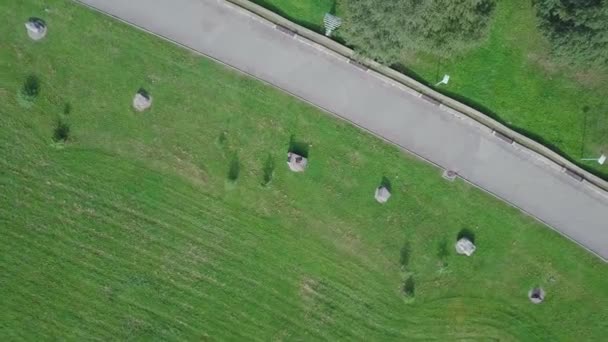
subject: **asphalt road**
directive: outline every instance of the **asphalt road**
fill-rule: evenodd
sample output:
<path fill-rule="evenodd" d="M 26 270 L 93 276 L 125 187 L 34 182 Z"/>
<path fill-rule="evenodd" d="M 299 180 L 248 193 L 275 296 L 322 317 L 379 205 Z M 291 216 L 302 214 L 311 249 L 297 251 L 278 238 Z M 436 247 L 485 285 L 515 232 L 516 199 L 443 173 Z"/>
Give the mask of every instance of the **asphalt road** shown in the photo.
<path fill-rule="evenodd" d="M 414 92 L 373 72 L 362 70 L 345 59 L 300 37 L 294 37 L 277 30 L 274 25 L 222 0 L 82 0 L 81 2 L 211 57 L 280 88 L 382 137 L 444 168 L 457 171 L 460 177 L 512 204 L 582 245 L 602 258 L 608 261 L 608 195 L 585 182 L 581 182 L 563 172 L 557 165 L 515 144 L 510 144 L 493 135 L 491 131 L 467 118 L 439 107 L 421 98 Z"/>

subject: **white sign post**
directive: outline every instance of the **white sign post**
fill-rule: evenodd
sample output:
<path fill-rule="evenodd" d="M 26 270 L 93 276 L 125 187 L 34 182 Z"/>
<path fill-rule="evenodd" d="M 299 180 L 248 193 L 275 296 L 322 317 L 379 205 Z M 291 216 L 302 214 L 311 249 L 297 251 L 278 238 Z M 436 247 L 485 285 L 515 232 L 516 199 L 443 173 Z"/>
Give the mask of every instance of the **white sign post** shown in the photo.
<path fill-rule="evenodd" d="M 608 157 L 606 155 L 602 154 L 599 158 L 583 158 L 580 160 L 587 161 L 596 161 L 601 165 L 603 165 L 606 161 Z"/>
<path fill-rule="evenodd" d="M 450 79 L 450 76 L 446 74 L 444 75 L 442 80 L 435 85 L 438 86 L 442 84 L 446 84 L 447 85 Z"/>

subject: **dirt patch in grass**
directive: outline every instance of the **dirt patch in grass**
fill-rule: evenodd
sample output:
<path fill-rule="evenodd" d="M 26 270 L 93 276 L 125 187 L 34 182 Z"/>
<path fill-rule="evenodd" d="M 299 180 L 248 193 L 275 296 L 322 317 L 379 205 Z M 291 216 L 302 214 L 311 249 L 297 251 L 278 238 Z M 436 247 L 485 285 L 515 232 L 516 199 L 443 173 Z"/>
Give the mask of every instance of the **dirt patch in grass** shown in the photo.
<path fill-rule="evenodd" d="M 608 85 L 608 71 L 603 70 L 591 69 L 585 69 L 574 73 L 574 79 L 580 84 L 587 87 L 594 88 Z"/>
<path fill-rule="evenodd" d="M 308 302 L 314 300 L 319 294 L 317 291 L 319 286 L 319 282 L 313 278 L 307 277 L 303 277 L 300 283 L 299 293 L 302 299 Z"/>
<path fill-rule="evenodd" d="M 548 74 L 553 75 L 560 72 L 560 65 L 553 60 L 551 58 L 548 54 L 535 51 L 536 52 L 529 52 L 526 57 L 534 64 L 536 65 L 542 70 Z"/>

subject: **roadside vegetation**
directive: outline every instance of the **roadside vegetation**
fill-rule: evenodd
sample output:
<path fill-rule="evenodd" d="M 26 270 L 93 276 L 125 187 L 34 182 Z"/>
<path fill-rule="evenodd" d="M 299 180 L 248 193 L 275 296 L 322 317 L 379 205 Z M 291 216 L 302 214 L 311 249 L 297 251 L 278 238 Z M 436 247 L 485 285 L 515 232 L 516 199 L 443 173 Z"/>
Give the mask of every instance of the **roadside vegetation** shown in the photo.
<path fill-rule="evenodd" d="M 608 333 L 608 271 L 606 264 L 566 239 L 527 216 L 463 182 L 446 182 L 440 171 L 359 130 L 281 92 L 199 56 L 67 1 L 0 1 L 2 41 L 0 45 L 0 247 L 0 337 L 4 340 L 405 340 L 409 339 L 552 340 L 602 340 Z M 37 43 L 28 39 L 22 24 L 31 15 L 43 16 L 49 27 L 49 35 Z M 286 152 L 295 146 L 306 151 L 310 164 L 304 173 L 291 173 L 285 164 Z M 475 235 L 476 252 L 472 257 L 457 256 L 453 247 L 463 229 Z M 134 111 L 131 103 L 139 88 L 155 99 L 146 111 Z M 377 185 L 389 182 L 392 196 L 383 206 L 373 198 Z M 540 305 L 529 303 L 528 290 L 539 285 L 547 294 Z"/>
<path fill-rule="evenodd" d="M 602 152 L 608 154 L 608 68 L 606 63 L 608 23 L 605 19 L 608 8 L 607 1 L 542 1 L 520 0 L 498 1 L 450 1 L 444 12 L 428 13 L 428 18 L 441 17 L 427 23 L 431 32 L 442 32 L 456 41 L 423 48 L 410 44 L 399 44 L 399 38 L 413 29 L 407 27 L 400 29 L 400 25 L 408 22 L 407 10 L 398 6 L 412 1 L 338 0 L 324 0 L 322 7 L 319 2 L 268 0 L 272 7 L 280 9 L 284 15 L 297 21 L 306 13 L 306 21 L 316 24 L 320 33 L 325 10 L 335 8 L 335 14 L 346 19 L 353 18 L 355 22 L 345 21 L 340 29 L 335 31 L 335 38 L 432 87 L 447 73 L 451 77 L 448 85 L 441 85 L 436 89 L 481 111 L 514 129 L 544 144 L 588 170 L 608 180 L 608 164 L 602 166 L 592 161 L 581 162 L 580 158 L 598 158 Z M 449 30 L 451 22 L 440 18 L 452 18 L 456 4 L 486 4 L 495 3 L 479 22 L 481 35 L 472 35 L 472 41 Z M 574 5 L 579 6 L 577 20 L 573 20 Z M 448 47 L 455 44 L 463 48 L 454 50 Z M 442 0 L 423 2 L 429 6 Z M 361 9 L 368 9 L 368 17 Z M 431 45 L 434 39 L 424 41 Z"/>
<path fill-rule="evenodd" d="M 344 17 L 346 24 L 340 34 L 348 44 L 354 46 L 362 53 L 380 61 L 390 64 L 400 61 L 403 51 L 413 51 L 427 53 L 439 56 L 450 56 L 472 48 L 487 36 L 490 21 L 495 5 L 495 0 L 431 0 L 427 1 L 409 0 L 378 1 L 370 0 L 349 0 L 344 2 Z"/>

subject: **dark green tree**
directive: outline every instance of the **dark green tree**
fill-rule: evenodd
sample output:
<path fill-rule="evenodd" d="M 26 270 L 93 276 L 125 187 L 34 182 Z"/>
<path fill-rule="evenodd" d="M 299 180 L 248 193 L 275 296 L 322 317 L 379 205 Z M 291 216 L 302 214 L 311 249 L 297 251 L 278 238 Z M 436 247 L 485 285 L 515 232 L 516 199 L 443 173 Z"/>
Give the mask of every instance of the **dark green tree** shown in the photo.
<path fill-rule="evenodd" d="M 346 41 L 364 54 L 381 61 L 391 63 L 398 61 L 404 50 L 423 52 L 441 56 L 449 56 L 463 51 L 477 44 L 486 37 L 489 27 L 489 22 L 495 6 L 495 0 L 350 0 L 345 2 L 345 23 L 342 33 Z"/>
<path fill-rule="evenodd" d="M 536 0 L 535 4 L 541 28 L 552 43 L 553 50 L 558 57 L 562 57 L 568 62 L 575 64 L 591 63 L 598 65 L 608 65 L 608 0 Z"/>

